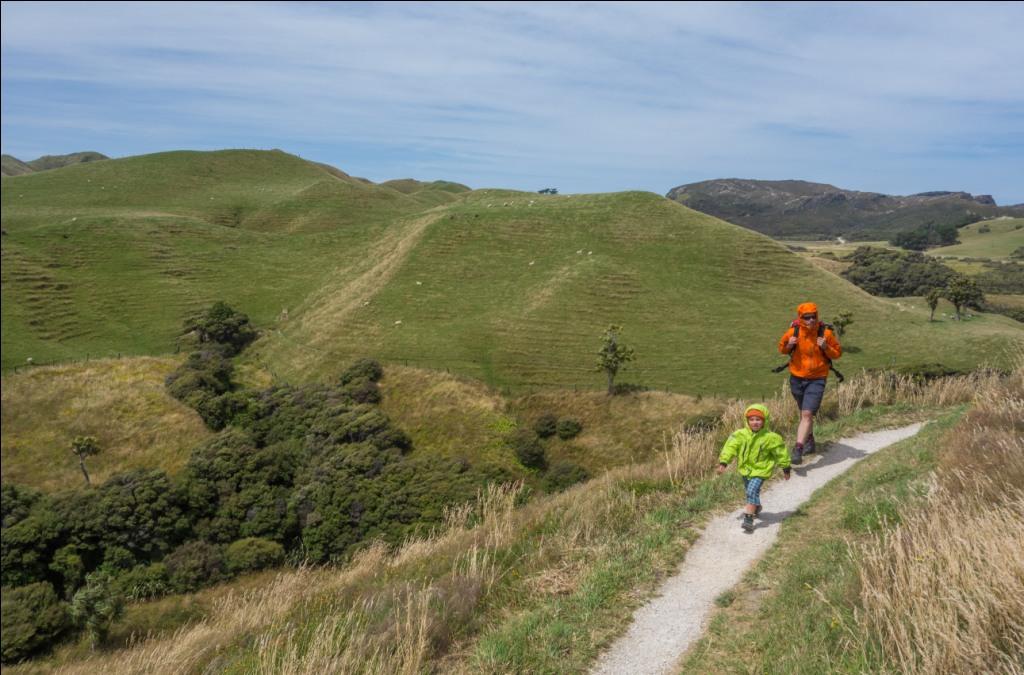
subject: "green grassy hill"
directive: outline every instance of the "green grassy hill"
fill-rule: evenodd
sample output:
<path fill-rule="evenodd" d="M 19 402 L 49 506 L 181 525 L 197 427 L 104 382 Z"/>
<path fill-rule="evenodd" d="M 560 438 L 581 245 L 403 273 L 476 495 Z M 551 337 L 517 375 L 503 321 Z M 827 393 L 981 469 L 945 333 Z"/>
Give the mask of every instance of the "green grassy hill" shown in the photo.
<path fill-rule="evenodd" d="M 600 388 L 603 376 L 593 370 L 600 334 L 610 322 L 624 325 L 623 340 L 636 348 L 637 360 L 620 375 L 621 381 L 694 394 L 762 395 L 781 385 L 783 378 L 768 371 L 783 359 L 775 353 L 775 342 L 791 319 L 797 302 L 813 297 L 827 318 L 845 310 L 856 316 L 847 341 L 858 350 L 841 361 L 847 370 L 896 363 L 940 362 L 965 367 L 985 358 L 997 359 L 1009 340 L 1021 337 L 1020 327 L 1004 317 L 984 316 L 965 324 L 929 323 L 927 313 L 868 295 L 832 274 L 823 271 L 766 237 L 688 209 L 646 192 L 559 197 L 484 189 L 391 233 L 377 255 L 331 280 L 291 318 L 254 347 L 251 355 L 292 379 L 327 379 L 358 355 L 464 374 L 495 386 L 523 390 L 551 386 Z"/>
<path fill-rule="evenodd" d="M 644 192 L 556 197 L 497 190 L 468 191 L 455 183 L 396 180 L 395 186 L 375 185 L 283 152 L 241 151 L 176 152 L 76 165 L 39 174 L 3 178 L 3 367 L 83 356 L 172 353 L 183 318 L 220 298 L 249 314 L 265 334 L 246 358 L 279 376 L 298 381 L 329 379 L 358 356 L 452 372 L 523 393 L 548 386 L 600 388 L 604 380 L 592 369 L 602 330 L 612 322 L 624 325 L 623 339 L 637 350 L 638 358 L 618 380 L 688 394 L 762 395 L 782 384 L 768 369 L 782 360 L 773 349 L 799 301 L 815 298 L 826 318 L 851 310 L 856 318 L 848 342 L 857 349 L 841 361 L 845 368 L 931 361 L 966 367 L 985 359 L 999 360 L 1008 341 L 1021 336 L 1020 326 L 1003 317 L 983 316 L 961 326 L 927 322 L 927 314 L 869 296 L 763 236 Z"/>
<path fill-rule="evenodd" d="M 421 211 L 457 198 L 448 186 L 429 184 L 410 196 L 280 152 L 226 151 L 213 153 L 175 152 L 71 166 L 42 173 L 3 179 L 2 299 L 3 367 L 6 371 L 32 358 L 36 363 L 99 355 L 173 353 L 183 317 L 219 298 L 243 308 L 264 327 L 315 290 L 335 267 L 357 259 L 401 214 Z"/>
<path fill-rule="evenodd" d="M 933 249 L 927 252 L 932 255 L 941 256 L 976 257 L 998 259 L 1008 259 L 1014 251 L 1024 247 L 1024 218 L 1003 218 L 974 223 L 959 229 L 958 234 L 960 244 Z"/>

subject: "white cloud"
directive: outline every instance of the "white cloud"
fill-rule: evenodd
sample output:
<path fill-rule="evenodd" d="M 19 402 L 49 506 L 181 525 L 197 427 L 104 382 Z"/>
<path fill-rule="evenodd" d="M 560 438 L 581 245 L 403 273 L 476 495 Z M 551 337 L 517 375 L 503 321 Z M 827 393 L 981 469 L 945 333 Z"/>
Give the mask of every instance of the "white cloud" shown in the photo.
<path fill-rule="evenodd" d="M 81 121 L 83 144 L 103 151 L 103 126 L 138 128 L 136 152 L 156 150 L 145 141 L 185 139 L 213 148 L 229 129 L 225 144 L 321 147 L 315 158 L 376 179 L 409 174 L 405 166 L 468 183 L 526 187 L 557 180 L 565 189 L 590 190 L 643 187 L 661 192 L 684 181 L 727 175 L 829 179 L 846 187 L 902 191 L 929 189 L 939 166 L 956 188 L 1007 193 L 1005 199 L 1024 200 L 1019 174 L 996 186 L 974 186 L 972 162 L 941 163 L 937 148 L 966 146 L 986 138 L 1011 139 L 1006 155 L 1021 152 L 1024 105 L 1024 44 L 1017 34 L 1024 15 L 1021 4 L 896 4 L 546 3 L 370 4 L 4 3 L 3 8 L 3 117 L 5 153 L 21 148 L 53 153 L 76 149 L 43 147 L 50 124 L 65 128 Z M 885 175 L 895 178 L 889 186 L 864 184 Z M 998 152 L 987 161 L 1010 162 Z M 69 105 L 66 120 L 55 113 Z"/>

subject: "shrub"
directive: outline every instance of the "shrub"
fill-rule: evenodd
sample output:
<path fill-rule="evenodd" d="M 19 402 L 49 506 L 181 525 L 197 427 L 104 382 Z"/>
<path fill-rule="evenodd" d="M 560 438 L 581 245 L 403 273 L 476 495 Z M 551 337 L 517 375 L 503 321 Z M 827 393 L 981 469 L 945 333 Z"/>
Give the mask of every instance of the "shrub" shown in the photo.
<path fill-rule="evenodd" d="M 182 545 L 169 554 L 164 561 L 171 586 L 176 592 L 190 592 L 222 580 L 226 578 L 224 557 L 220 547 L 205 541 L 197 540 Z"/>
<path fill-rule="evenodd" d="M 225 555 L 228 571 L 233 575 L 241 573 L 260 570 L 280 565 L 284 559 L 284 549 L 279 543 L 256 537 L 251 537 L 233 542 L 227 549 Z"/>
<path fill-rule="evenodd" d="M 51 646 L 69 625 L 66 603 L 60 601 L 52 586 L 44 581 L 15 588 L 5 588 L 0 599 L 2 619 L 2 635 L 0 653 L 4 664 L 14 663 L 44 648 Z"/>
<path fill-rule="evenodd" d="M 547 438 L 554 435 L 557 430 L 558 419 L 556 415 L 549 413 L 545 413 L 538 418 L 533 427 L 534 432 L 541 438 Z"/>
<path fill-rule="evenodd" d="M 68 545 L 59 549 L 54 553 L 49 569 L 61 576 L 64 593 L 64 597 L 70 597 L 81 585 L 85 577 L 85 567 L 83 561 L 76 548 L 72 545 Z"/>
<path fill-rule="evenodd" d="M 70 614 L 77 626 L 83 627 L 89 636 L 93 650 L 105 640 L 111 626 L 121 615 L 124 609 L 123 597 L 116 588 L 110 575 L 104 572 L 97 572 L 87 576 L 85 586 L 76 592 L 70 606 Z"/>
<path fill-rule="evenodd" d="M 185 333 L 194 332 L 200 343 L 213 343 L 224 346 L 231 355 L 239 353 L 258 336 L 251 324 L 248 316 L 235 310 L 225 303 L 221 301 L 214 304 L 209 310 L 198 316 L 188 319 L 185 323 Z"/>
<path fill-rule="evenodd" d="M 41 498 L 41 493 L 33 488 L 5 482 L 0 488 L 0 512 L 2 512 L 2 520 L 0 520 L 0 528 L 5 529 L 12 526 L 27 517 L 32 507 Z"/>
<path fill-rule="evenodd" d="M 545 451 L 536 434 L 531 431 L 521 430 L 512 435 L 509 442 L 517 458 L 523 466 L 536 469 L 544 469 L 546 466 L 546 458 Z"/>
<path fill-rule="evenodd" d="M 548 492 L 556 492 L 564 490 L 571 486 L 589 479 L 590 476 L 586 469 L 572 462 L 560 462 L 553 465 L 544 478 L 543 483 L 544 489 Z"/>
<path fill-rule="evenodd" d="M 146 565 L 138 565 L 115 578 L 115 585 L 118 592 L 125 597 L 134 600 L 143 600 L 156 598 L 170 593 L 172 589 L 166 566 L 163 562 Z"/>
<path fill-rule="evenodd" d="M 579 421 L 569 418 L 559 420 L 557 427 L 557 434 L 560 439 L 567 440 L 574 438 L 582 431 L 582 425 Z"/>
<path fill-rule="evenodd" d="M 357 380 L 365 379 L 375 383 L 383 377 L 383 369 L 380 363 L 371 359 L 360 359 L 351 365 L 339 378 L 339 383 L 345 385 Z"/>
<path fill-rule="evenodd" d="M 683 427 L 696 432 L 704 432 L 713 430 L 722 425 L 721 413 L 715 412 L 708 412 L 706 413 L 698 413 L 690 416 L 683 422 Z"/>

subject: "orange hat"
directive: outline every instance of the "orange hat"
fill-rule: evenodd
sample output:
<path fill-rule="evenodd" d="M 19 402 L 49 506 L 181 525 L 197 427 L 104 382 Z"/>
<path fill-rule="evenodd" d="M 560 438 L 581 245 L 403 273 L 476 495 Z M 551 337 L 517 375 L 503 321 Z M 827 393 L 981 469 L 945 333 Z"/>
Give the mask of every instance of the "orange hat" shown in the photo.
<path fill-rule="evenodd" d="M 804 314 L 818 314 L 818 308 L 816 304 L 812 302 L 805 302 L 798 305 L 797 310 L 797 317 L 801 316 Z"/>
<path fill-rule="evenodd" d="M 750 409 L 746 411 L 745 415 L 747 418 L 752 417 L 758 417 L 764 420 L 764 414 L 760 410 L 754 409 Z"/>

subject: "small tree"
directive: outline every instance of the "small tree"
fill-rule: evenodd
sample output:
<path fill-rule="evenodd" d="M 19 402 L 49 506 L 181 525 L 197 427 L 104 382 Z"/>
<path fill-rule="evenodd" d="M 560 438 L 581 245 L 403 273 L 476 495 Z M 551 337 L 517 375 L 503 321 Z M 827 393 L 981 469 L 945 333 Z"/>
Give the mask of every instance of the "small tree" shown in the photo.
<path fill-rule="evenodd" d="M 846 311 L 840 313 L 836 319 L 834 319 L 833 324 L 836 330 L 837 335 L 841 337 L 844 335 L 846 327 L 850 325 L 854 322 L 852 312 Z"/>
<path fill-rule="evenodd" d="M 85 479 L 87 486 L 91 485 L 90 478 L 85 465 L 85 458 L 99 454 L 100 450 L 96 437 L 86 436 L 77 436 L 72 442 L 72 453 L 79 457 L 80 467 Z"/>
<path fill-rule="evenodd" d="M 92 649 L 96 649 L 106 637 L 112 624 L 122 615 L 124 608 L 123 598 L 113 585 L 111 576 L 103 571 L 88 575 L 85 586 L 75 593 L 71 605 L 71 615 L 76 624 L 84 628 L 89 635 Z"/>
<path fill-rule="evenodd" d="M 934 319 L 934 313 L 942 296 L 942 290 L 938 288 L 933 288 L 925 295 L 925 300 L 930 309 L 930 315 L 929 320 L 931 323 Z"/>
<path fill-rule="evenodd" d="M 633 360 L 635 355 L 633 348 L 624 345 L 619 343 L 619 334 L 622 330 L 621 326 L 611 325 L 605 332 L 602 338 L 603 346 L 598 352 L 598 359 L 596 371 L 606 373 L 608 384 L 608 395 L 614 395 L 614 379 L 621 368 L 628 362 Z"/>
<path fill-rule="evenodd" d="M 973 307 L 980 307 L 984 300 L 984 296 L 982 292 L 975 282 L 963 275 L 957 275 L 952 278 L 946 288 L 945 296 L 955 307 L 957 320 L 961 320 L 961 315 L 960 311 L 962 306 Z"/>

